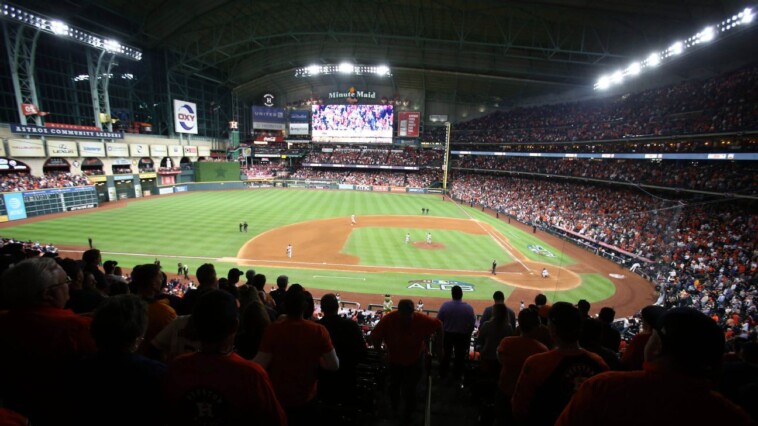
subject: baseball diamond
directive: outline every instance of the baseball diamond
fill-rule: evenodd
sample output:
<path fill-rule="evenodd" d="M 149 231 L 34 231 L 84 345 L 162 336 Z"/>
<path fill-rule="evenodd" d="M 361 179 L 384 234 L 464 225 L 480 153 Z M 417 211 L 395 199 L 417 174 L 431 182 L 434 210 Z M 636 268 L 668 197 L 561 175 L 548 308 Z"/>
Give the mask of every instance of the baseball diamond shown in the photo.
<path fill-rule="evenodd" d="M 525 225 L 504 222 L 493 217 L 493 213 L 441 200 L 439 196 L 360 192 L 261 189 L 256 190 L 184 193 L 166 197 L 106 204 L 94 211 L 70 212 L 1 224 L 2 232 L 37 240 L 42 234 L 61 243 L 63 254 L 77 257 L 84 250 L 79 231 L 83 225 L 105 255 L 126 265 L 137 264 L 154 258 L 219 263 L 229 267 L 252 268 L 271 275 L 285 273 L 295 282 L 303 282 L 320 292 L 339 291 L 345 300 L 357 301 L 364 306 L 381 301 L 380 295 L 386 293 L 425 298 L 427 309 L 434 309 L 447 299 L 447 293 L 438 288 L 416 289 L 407 283 L 420 279 L 454 279 L 475 284 L 475 290 L 466 297 L 477 309 L 489 306 L 492 292 L 500 290 L 509 295 L 508 304 L 517 307 L 521 300 L 531 300 L 539 291 L 559 300 L 585 299 L 612 305 L 622 314 L 632 314 L 641 306 L 654 300 L 654 287 L 636 274 L 620 274 L 618 265 L 546 233 L 534 236 Z M 246 217 L 251 229 L 250 235 L 237 231 L 238 212 L 227 220 L 222 219 L 233 205 L 237 212 L 249 209 L 258 213 Z M 203 212 L 167 222 L 164 215 L 183 211 Z M 431 206 L 436 215 L 412 215 L 421 203 Z M 424 241 L 427 231 L 433 231 L 436 239 L 431 247 Z M 349 223 L 352 205 L 360 219 L 354 226 Z M 491 274 L 490 264 L 492 257 L 499 259 L 496 276 Z M 536 245 L 554 255 L 549 257 L 531 249 Z M 147 242 L 141 235 L 160 235 L 164 237 Z M 540 273 L 544 267 L 551 271 L 549 279 L 542 279 Z M 291 242 L 294 256 L 288 258 L 284 249 Z M 278 207 L 275 211 L 264 207 L 275 200 Z M 349 276 L 356 280 L 330 279 L 331 276 Z M 404 244 L 405 234 L 410 234 L 412 244 Z"/>

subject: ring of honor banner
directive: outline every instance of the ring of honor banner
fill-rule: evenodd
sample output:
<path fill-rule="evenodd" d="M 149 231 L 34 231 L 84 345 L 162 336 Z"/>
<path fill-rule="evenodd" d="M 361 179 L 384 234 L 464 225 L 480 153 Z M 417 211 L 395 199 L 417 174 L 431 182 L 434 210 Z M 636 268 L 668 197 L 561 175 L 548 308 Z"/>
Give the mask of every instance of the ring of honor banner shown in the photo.
<path fill-rule="evenodd" d="M 398 112 L 398 137 L 419 137 L 420 112 Z"/>

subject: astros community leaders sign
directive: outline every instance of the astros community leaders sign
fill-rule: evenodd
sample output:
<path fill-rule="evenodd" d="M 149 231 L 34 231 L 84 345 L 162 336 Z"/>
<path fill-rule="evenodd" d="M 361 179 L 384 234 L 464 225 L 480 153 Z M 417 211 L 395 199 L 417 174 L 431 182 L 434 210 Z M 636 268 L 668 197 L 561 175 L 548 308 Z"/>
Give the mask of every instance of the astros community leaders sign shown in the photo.
<path fill-rule="evenodd" d="M 11 132 L 15 134 L 35 135 L 46 136 L 71 137 L 80 138 L 103 139 L 123 139 L 124 137 L 123 133 L 119 132 L 108 132 L 88 130 L 80 130 L 59 128 L 35 126 L 31 125 L 11 124 Z"/>

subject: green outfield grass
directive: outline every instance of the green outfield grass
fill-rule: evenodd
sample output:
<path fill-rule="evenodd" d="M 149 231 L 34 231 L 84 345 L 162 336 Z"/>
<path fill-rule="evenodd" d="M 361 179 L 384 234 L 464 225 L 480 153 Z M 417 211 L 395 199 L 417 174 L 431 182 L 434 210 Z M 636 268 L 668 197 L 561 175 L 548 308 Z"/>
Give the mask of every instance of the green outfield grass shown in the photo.
<path fill-rule="evenodd" d="M 370 227 L 353 230 L 343 250 L 347 254 L 358 256 L 363 264 L 382 266 L 468 270 L 487 270 L 494 258 L 501 264 L 512 262 L 512 258 L 488 235 L 475 235 L 459 231 L 447 230 L 432 230 L 433 241 L 445 245 L 444 249 L 426 250 L 404 242 L 406 233 L 410 233 L 412 242 L 421 242 L 425 245 L 426 231 L 421 229 L 392 228 L 392 229 Z"/>
<path fill-rule="evenodd" d="M 557 265 L 569 265 L 576 262 L 561 252 L 560 247 L 551 247 L 534 235 L 520 230 L 475 209 L 442 200 L 439 195 L 425 195 L 343 191 L 261 189 L 255 190 L 196 192 L 173 196 L 157 197 L 131 202 L 124 208 L 92 211 L 80 214 L 0 229 L 0 235 L 61 245 L 86 246 L 88 237 L 93 239 L 96 247 L 103 251 L 106 259 L 112 259 L 127 267 L 160 259 L 168 272 L 172 273 L 177 262 L 189 263 L 193 272 L 202 263 L 213 262 L 221 273 L 236 264 L 217 260 L 224 257 L 235 257 L 241 246 L 255 235 L 284 225 L 326 218 L 371 215 L 420 215 L 421 208 L 428 208 L 431 216 L 465 219 L 473 218 L 491 224 L 510 240 L 510 244 L 531 259 Z M 447 292 L 436 292 L 408 287 L 411 280 L 454 280 L 471 284 L 476 288 L 466 298 L 488 300 L 498 288 L 508 294 L 513 289 L 487 277 L 471 277 L 458 270 L 487 270 L 494 257 L 503 266 L 511 257 L 488 236 L 472 235 L 457 231 L 433 230 L 434 241 L 446 244 L 442 250 L 415 249 L 404 244 L 404 234 L 410 231 L 414 240 L 424 240 L 426 231 L 416 228 L 356 228 L 343 248 L 344 252 L 359 256 L 362 264 L 449 269 L 449 273 L 412 274 L 390 273 L 371 274 L 289 268 L 254 268 L 267 274 L 271 283 L 278 274 L 288 274 L 293 282 L 300 282 L 307 287 L 380 294 L 387 293 L 414 297 L 447 296 Z M 606 278 L 595 275 L 583 275 L 583 285 L 576 289 L 551 295 L 564 300 L 585 298 L 591 302 L 604 299 L 613 294 L 613 285 Z M 556 257 L 539 256 L 528 249 L 527 245 L 540 245 Z M 247 234 L 239 232 L 238 224 L 245 220 L 250 225 Z"/>

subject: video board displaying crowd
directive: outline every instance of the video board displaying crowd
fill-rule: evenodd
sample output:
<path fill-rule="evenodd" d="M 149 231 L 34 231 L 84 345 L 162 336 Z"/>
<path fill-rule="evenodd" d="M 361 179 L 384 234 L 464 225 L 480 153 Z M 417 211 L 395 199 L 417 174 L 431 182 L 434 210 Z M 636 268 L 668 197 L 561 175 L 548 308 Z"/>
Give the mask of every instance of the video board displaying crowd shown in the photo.
<path fill-rule="evenodd" d="M 317 142 L 360 143 L 391 143 L 393 134 L 394 109 L 392 105 L 351 105 L 312 105 L 312 141 Z"/>

